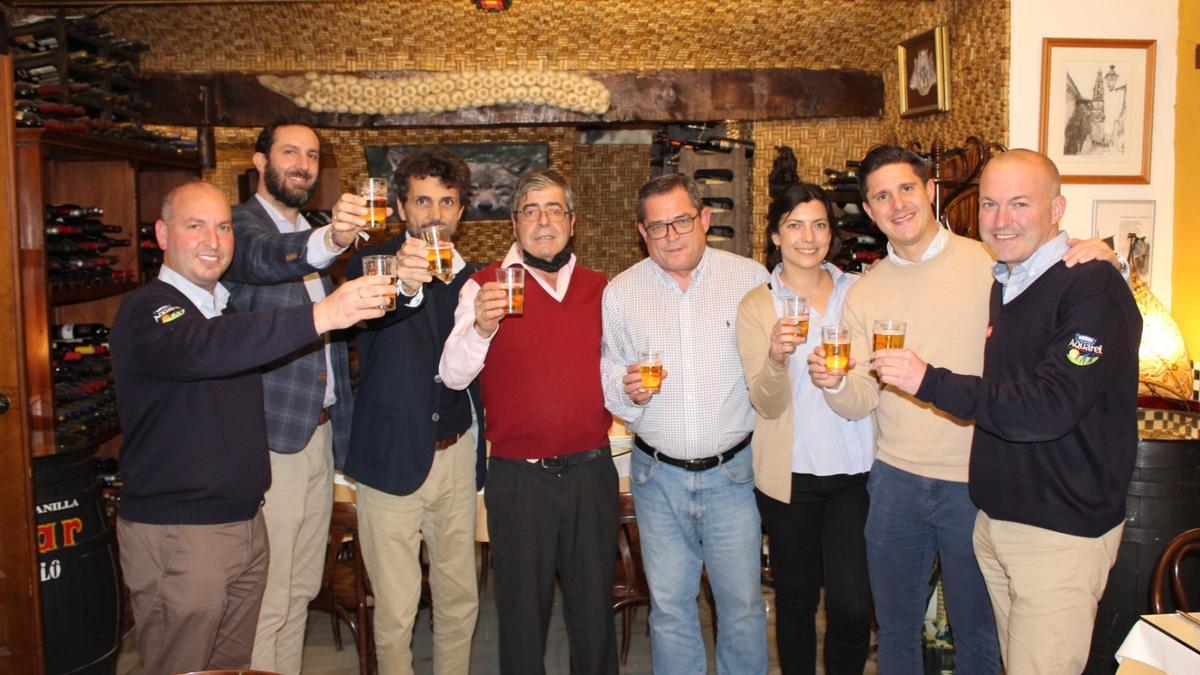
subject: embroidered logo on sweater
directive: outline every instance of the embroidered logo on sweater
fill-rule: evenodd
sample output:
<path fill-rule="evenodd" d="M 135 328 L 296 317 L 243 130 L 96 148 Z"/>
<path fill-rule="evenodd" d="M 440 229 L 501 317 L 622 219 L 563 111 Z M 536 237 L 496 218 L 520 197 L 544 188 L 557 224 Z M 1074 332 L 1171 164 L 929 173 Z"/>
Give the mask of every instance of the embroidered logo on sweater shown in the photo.
<path fill-rule="evenodd" d="M 184 315 L 186 311 L 184 308 L 173 305 L 163 305 L 153 311 L 153 318 L 156 323 L 165 324 L 170 322 Z"/>
<path fill-rule="evenodd" d="M 1088 366 L 1098 361 L 1102 354 L 1102 345 L 1097 343 L 1095 338 L 1082 334 L 1076 333 L 1070 342 L 1066 358 L 1072 363 L 1079 366 Z"/>

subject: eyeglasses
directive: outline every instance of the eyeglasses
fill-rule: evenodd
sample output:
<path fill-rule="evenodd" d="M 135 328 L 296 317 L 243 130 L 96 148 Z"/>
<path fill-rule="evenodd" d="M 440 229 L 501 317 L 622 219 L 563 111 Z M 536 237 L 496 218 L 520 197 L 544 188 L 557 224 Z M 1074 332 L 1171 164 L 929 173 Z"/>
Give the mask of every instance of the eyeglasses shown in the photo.
<path fill-rule="evenodd" d="M 682 216 L 673 220 L 665 222 L 655 222 L 644 225 L 647 236 L 651 239 L 661 239 L 667 236 L 668 232 L 668 228 L 673 228 L 678 236 L 690 233 L 695 228 L 695 223 L 699 216 L 698 214 L 687 216 Z"/>
<path fill-rule="evenodd" d="M 554 205 L 548 206 L 544 209 L 534 205 L 530 205 L 520 209 L 517 213 L 518 219 L 523 222 L 530 223 L 539 221 L 543 213 L 549 222 L 556 223 L 562 222 L 569 211 L 560 206 Z"/>

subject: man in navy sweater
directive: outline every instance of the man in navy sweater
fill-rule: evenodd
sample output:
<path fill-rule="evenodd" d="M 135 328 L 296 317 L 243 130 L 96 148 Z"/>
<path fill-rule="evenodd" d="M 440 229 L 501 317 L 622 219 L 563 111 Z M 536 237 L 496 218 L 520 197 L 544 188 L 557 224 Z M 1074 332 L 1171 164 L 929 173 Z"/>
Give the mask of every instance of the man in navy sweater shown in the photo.
<path fill-rule="evenodd" d="M 141 673 L 154 674 L 248 667 L 268 568 L 267 537 L 260 508 L 270 475 L 260 367 L 318 339 L 321 334 L 383 315 L 384 296 L 395 293 L 395 280 L 374 276 L 346 283 L 319 303 L 251 313 L 235 313 L 227 291 L 218 281 L 231 262 L 235 242 L 228 199 L 213 185 L 196 180 L 170 191 L 154 228 L 165 258 L 158 278 L 130 294 L 115 317 L 110 338 L 123 442 L 120 458 L 124 482 L 118 529 L 123 577 L 130 593 Z"/>
<path fill-rule="evenodd" d="M 927 364 L 907 350 L 875 351 L 871 364 L 882 380 L 957 417 L 975 420 L 969 479 L 970 496 L 979 507 L 973 545 L 992 600 L 1004 664 L 1010 673 L 1079 673 L 1086 663 L 1097 606 L 1115 560 L 1124 524 L 1125 498 L 1136 455 L 1136 397 L 1141 318 L 1127 284 L 1110 264 L 1088 263 L 1069 274 L 1061 261 L 1067 235 L 1058 228 L 1065 208 L 1056 167 L 1045 155 L 1016 149 L 991 160 L 982 175 L 980 189 L 980 235 L 996 257 L 983 377 L 959 375 Z"/>

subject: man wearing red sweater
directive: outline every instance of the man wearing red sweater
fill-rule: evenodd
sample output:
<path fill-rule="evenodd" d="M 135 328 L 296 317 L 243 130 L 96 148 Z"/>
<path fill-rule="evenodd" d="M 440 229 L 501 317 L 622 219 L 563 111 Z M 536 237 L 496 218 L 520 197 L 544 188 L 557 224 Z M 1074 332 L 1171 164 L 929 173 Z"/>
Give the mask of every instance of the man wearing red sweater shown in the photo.
<path fill-rule="evenodd" d="M 571 189 L 557 172 L 544 170 L 524 174 L 514 188 L 514 243 L 503 260 L 476 273 L 461 289 L 453 330 L 445 345 L 438 371 L 446 387 L 462 390 L 479 376 L 491 456 L 485 487 L 488 526 L 494 559 L 501 673 L 521 675 L 542 673 L 556 575 L 562 590 L 572 672 L 578 675 L 616 674 L 617 664 L 610 596 L 616 545 L 617 479 L 606 435 L 611 419 L 605 408 L 600 383 L 601 300 L 606 281 L 601 273 L 579 266 L 570 246 L 575 221 Z M 506 290 L 495 281 L 497 269 L 517 266 L 525 269 L 524 308 L 521 314 L 506 315 Z"/>

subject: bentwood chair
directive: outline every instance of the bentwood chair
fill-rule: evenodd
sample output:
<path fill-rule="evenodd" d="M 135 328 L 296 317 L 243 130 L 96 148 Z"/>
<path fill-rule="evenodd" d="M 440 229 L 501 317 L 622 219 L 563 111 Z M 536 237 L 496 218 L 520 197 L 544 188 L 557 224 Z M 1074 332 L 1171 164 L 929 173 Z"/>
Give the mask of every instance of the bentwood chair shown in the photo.
<path fill-rule="evenodd" d="M 622 633 L 620 655 L 620 664 L 624 666 L 627 660 L 632 623 L 637 607 L 643 605 L 649 605 L 650 596 L 642 564 L 640 541 L 631 493 L 618 493 L 618 506 L 617 558 L 615 566 L 612 593 L 614 613 L 618 611 L 622 612 Z"/>
<path fill-rule="evenodd" d="M 1160 614 L 1167 612 L 1167 604 L 1164 597 L 1164 581 L 1169 582 L 1171 593 L 1175 608 L 1187 612 L 1191 611 L 1181 572 L 1181 564 L 1190 554 L 1200 559 L 1200 527 L 1181 533 L 1169 542 L 1159 557 L 1152 574 L 1150 590 L 1150 603 L 1153 613 Z M 1196 594 L 1196 588 L 1191 591 Z"/>
<path fill-rule="evenodd" d="M 373 612 L 375 601 L 366 569 L 358 537 L 357 506 L 352 502 L 335 501 L 333 505 L 321 589 L 309 606 L 330 613 L 335 645 L 338 650 L 343 649 L 339 620 L 347 623 L 355 640 L 359 661 L 359 675 L 369 675 L 375 669 L 375 651 L 373 633 Z"/>

